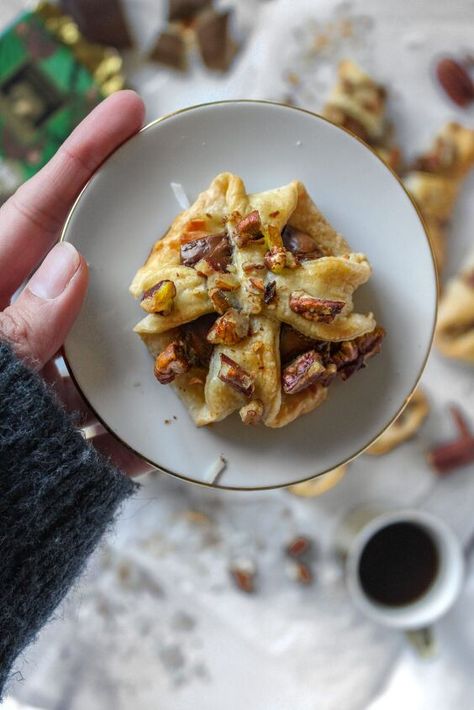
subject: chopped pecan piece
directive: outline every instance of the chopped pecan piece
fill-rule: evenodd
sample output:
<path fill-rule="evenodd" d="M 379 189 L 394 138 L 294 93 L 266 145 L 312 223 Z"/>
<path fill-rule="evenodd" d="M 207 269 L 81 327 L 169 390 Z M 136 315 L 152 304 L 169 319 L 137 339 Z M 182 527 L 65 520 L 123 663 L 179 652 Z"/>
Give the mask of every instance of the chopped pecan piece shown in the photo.
<path fill-rule="evenodd" d="M 249 373 L 236 362 L 225 354 L 221 353 L 221 364 L 218 376 L 220 380 L 241 394 L 249 398 L 253 395 L 255 387 L 253 379 Z"/>
<path fill-rule="evenodd" d="M 265 284 L 264 295 L 264 303 L 268 305 L 269 304 L 273 303 L 276 297 L 276 281 L 270 281 Z"/>
<path fill-rule="evenodd" d="M 231 260 L 231 246 L 226 233 L 221 233 L 200 238 L 182 243 L 180 248 L 181 258 L 181 262 L 186 266 L 193 266 L 203 259 L 205 259 L 215 271 L 225 271 Z"/>
<path fill-rule="evenodd" d="M 268 251 L 267 251 L 264 258 L 266 267 L 274 273 L 281 273 L 286 266 L 286 251 L 283 247 L 279 246 L 274 246 Z"/>
<path fill-rule="evenodd" d="M 300 355 L 283 369 L 282 378 L 283 391 L 287 394 L 294 394 L 321 380 L 326 371 L 320 356 L 315 350 L 311 350 Z"/>
<path fill-rule="evenodd" d="M 260 293 L 259 292 L 263 293 L 265 290 L 265 284 L 262 278 L 253 277 L 249 277 L 249 281 L 251 284 L 256 293 Z"/>
<path fill-rule="evenodd" d="M 172 280 L 162 280 L 143 293 L 140 306 L 149 313 L 156 313 L 165 316 L 171 314 L 176 294 L 176 287 Z"/>
<path fill-rule="evenodd" d="M 344 301 L 321 299 L 311 296 L 302 290 L 291 292 L 289 299 L 289 305 L 291 310 L 307 320 L 318 322 L 329 323 L 333 321 L 337 315 L 341 312 L 345 305 Z"/>
<path fill-rule="evenodd" d="M 249 329 L 249 316 L 231 307 L 221 316 L 216 320 L 206 336 L 209 343 L 216 344 L 233 345 L 240 341 L 248 335 Z"/>
<path fill-rule="evenodd" d="M 355 339 L 355 341 L 360 353 L 364 354 L 365 360 L 380 352 L 383 339 L 385 335 L 385 331 L 381 326 L 377 326 L 374 330 Z"/>
<path fill-rule="evenodd" d="M 243 262 L 242 264 L 242 268 L 245 274 L 247 274 L 251 273 L 255 271 L 259 271 L 266 268 L 265 263 L 262 261 L 261 263 L 257 262 Z"/>
<path fill-rule="evenodd" d="M 288 556 L 295 558 L 297 558 L 310 552 L 312 547 L 312 543 L 311 539 L 306 536 L 302 535 L 298 535 L 286 546 L 285 550 Z"/>
<path fill-rule="evenodd" d="M 246 559 L 241 559 L 233 562 L 230 568 L 231 577 L 238 589 L 249 594 L 254 593 L 255 589 L 256 565 L 250 560 Z"/>
<path fill-rule="evenodd" d="M 200 259 L 194 266 L 197 273 L 202 276 L 208 278 L 216 273 L 212 267 L 209 262 L 204 259 Z"/>
<path fill-rule="evenodd" d="M 312 259 L 317 259 L 324 255 L 322 251 L 311 236 L 288 225 L 286 225 L 282 233 L 283 243 L 286 249 L 294 255 L 298 261 L 302 261 Z"/>
<path fill-rule="evenodd" d="M 279 229 L 274 225 L 268 225 L 263 231 L 266 245 L 269 251 L 274 247 L 283 248 L 283 243 L 281 234 Z"/>
<path fill-rule="evenodd" d="M 236 232 L 235 236 L 236 242 L 239 247 L 243 247 L 250 241 L 258 240 L 263 237 L 261 230 L 261 219 L 258 211 L 254 210 L 247 215 L 247 216 L 240 220 L 236 226 Z"/>
<path fill-rule="evenodd" d="M 346 341 L 342 343 L 339 350 L 332 356 L 332 360 L 336 365 L 340 376 L 342 380 L 346 380 L 359 370 L 365 367 L 365 364 L 368 359 L 380 351 L 385 332 L 383 328 L 378 326 L 372 331 L 351 341 Z"/>
<path fill-rule="evenodd" d="M 231 306 L 225 294 L 221 289 L 217 288 L 211 288 L 209 291 L 209 297 L 216 311 L 221 315 L 225 313 Z"/>
<path fill-rule="evenodd" d="M 242 422 L 246 425 L 257 425 L 261 420 L 263 415 L 264 407 L 262 402 L 259 399 L 251 401 L 247 404 L 242 407 L 239 412 Z"/>
<path fill-rule="evenodd" d="M 355 342 L 356 341 L 345 341 L 340 344 L 340 348 L 336 351 L 332 357 L 332 362 L 336 365 L 338 369 L 342 368 L 347 365 L 354 362 L 358 358 L 359 354 L 359 350 Z"/>
<path fill-rule="evenodd" d="M 175 377 L 188 371 L 190 365 L 185 352 L 184 343 L 180 340 L 175 340 L 170 343 L 157 357 L 155 361 L 154 372 L 155 376 L 161 384 L 167 384 L 173 381 Z"/>
<path fill-rule="evenodd" d="M 213 279 L 213 285 L 222 291 L 229 292 L 234 291 L 239 289 L 240 283 L 234 275 L 230 273 L 218 273 Z"/>

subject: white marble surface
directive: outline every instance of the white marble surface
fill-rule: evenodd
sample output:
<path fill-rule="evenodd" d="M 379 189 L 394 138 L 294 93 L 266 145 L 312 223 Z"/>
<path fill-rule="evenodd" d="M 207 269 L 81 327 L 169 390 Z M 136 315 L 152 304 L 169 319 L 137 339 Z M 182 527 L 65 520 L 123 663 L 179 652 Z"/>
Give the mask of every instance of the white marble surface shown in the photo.
<path fill-rule="evenodd" d="M 137 497 L 128 504 L 72 594 L 36 642 L 16 663 L 24 680 L 11 684 L 11 694 L 16 700 L 47 710 L 240 710 L 246 707 L 256 710 L 363 710 L 391 710 L 403 706 L 408 710 L 450 710 L 473 707 L 471 670 L 474 662 L 474 573 L 470 573 L 461 599 L 438 627 L 440 655 L 430 662 L 420 662 L 399 636 L 365 620 L 349 603 L 341 571 L 331 552 L 332 531 L 342 515 L 359 502 L 380 498 L 396 505 L 422 505 L 444 517 L 465 542 L 474 530 L 474 471 L 472 466 L 439 483 L 424 462 L 424 452 L 431 443 L 453 433 L 445 408 L 450 401 L 461 404 L 474 422 L 474 377 L 471 369 L 446 361 L 433 351 L 423 381 L 432 403 L 432 414 L 418 438 L 384 458 L 364 457 L 353 463 L 344 481 L 320 499 L 296 499 L 285 491 L 253 494 L 225 493 L 188 486 L 163 476 L 149 475 Z M 132 78 L 146 100 L 149 118 L 190 103 L 228 97 L 280 98 L 287 89 L 281 77 L 289 64 L 302 69 L 301 50 L 313 21 L 352 19 L 354 32 L 305 69 L 305 84 L 299 97 L 306 107 L 317 109 L 333 76 L 336 57 L 349 53 L 391 86 L 393 116 L 403 145 L 410 154 L 423 146 L 443 121 L 454 116 L 474 126 L 473 112 L 458 112 L 438 93 L 429 71 L 436 54 L 472 49 L 474 4 L 471 0 L 433 1 L 357 0 L 338 8 L 330 1 L 277 0 L 260 4 L 254 31 L 232 74 L 221 78 L 210 77 L 197 65 L 190 76 L 177 79 L 150 65 L 133 71 Z M 282 547 L 297 532 L 305 532 L 318 541 L 314 587 L 299 587 L 287 577 Z M 453 224 L 446 274 L 453 273 L 472 241 L 474 179 L 469 179 Z M 144 46 L 150 42 L 159 23 L 159 0 L 129 0 L 127 8 Z M 229 582 L 228 565 L 237 555 L 256 560 L 259 586 L 253 596 L 242 595 Z M 17 0 L 2 0 L 0 22 L 23 4 Z M 239 22 L 248 24 L 250 0 L 239 3 Z M 295 38 L 292 24 L 304 27 Z M 190 516 L 188 511 L 198 511 L 207 517 Z"/>

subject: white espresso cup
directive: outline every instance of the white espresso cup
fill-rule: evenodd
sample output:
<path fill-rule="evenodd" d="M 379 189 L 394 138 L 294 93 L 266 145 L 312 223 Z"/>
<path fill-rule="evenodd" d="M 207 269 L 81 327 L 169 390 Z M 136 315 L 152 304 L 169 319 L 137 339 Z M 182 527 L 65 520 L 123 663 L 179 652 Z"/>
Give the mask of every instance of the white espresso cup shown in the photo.
<path fill-rule="evenodd" d="M 424 511 L 413 509 L 391 510 L 375 504 L 354 509 L 344 518 L 336 533 L 336 549 L 345 561 L 346 576 L 349 592 L 356 606 L 371 619 L 385 626 L 404 631 L 410 640 L 422 655 L 429 655 L 435 648 L 431 625 L 448 611 L 460 593 L 464 576 L 464 557 L 460 542 L 444 521 Z"/>

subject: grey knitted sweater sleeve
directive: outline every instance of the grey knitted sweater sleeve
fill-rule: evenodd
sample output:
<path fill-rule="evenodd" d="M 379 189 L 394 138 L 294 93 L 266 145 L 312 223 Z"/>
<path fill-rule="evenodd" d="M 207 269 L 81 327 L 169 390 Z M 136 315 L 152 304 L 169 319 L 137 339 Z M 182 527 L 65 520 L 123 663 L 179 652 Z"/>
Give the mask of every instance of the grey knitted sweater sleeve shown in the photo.
<path fill-rule="evenodd" d="M 14 662 L 21 650 L 32 640 L 63 597 L 113 518 L 119 504 L 134 491 L 136 484 L 103 459 L 85 442 L 43 381 L 18 360 L 7 345 L 0 343 L 0 697 L 7 681 L 15 669 Z"/>

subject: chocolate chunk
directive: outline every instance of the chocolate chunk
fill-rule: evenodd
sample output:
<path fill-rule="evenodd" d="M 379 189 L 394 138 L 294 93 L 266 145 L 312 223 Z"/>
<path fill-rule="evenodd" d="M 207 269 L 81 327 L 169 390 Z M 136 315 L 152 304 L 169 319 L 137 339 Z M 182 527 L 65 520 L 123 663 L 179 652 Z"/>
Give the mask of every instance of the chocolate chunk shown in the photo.
<path fill-rule="evenodd" d="M 187 20 L 191 19 L 202 10 L 211 4 L 212 0 L 169 0 L 169 21 L 174 21 Z"/>
<path fill-rule="evenodd" d="M 74 19 L 84 37 L 91 42 L 112 46 L 121 49 L 131 48 L 133 43 L 120 0 L 61 0 L 60 4 L 63 11 Z"/>
<path fill-rule="evenodd" d="M 190 360 L 194 363 L 208 368 L 213 349 L 213 345 L 207 341 L 207 335 L 216 319 L 216 314 L 209 314 L 201 317 L 189 323 L 182 325 L 180 331 Z"/>
<path fill-rule="evenodd" d="M 159 36 L 155 45 L 149 57 L 152 60 L 173 68 L 183 71 L 186 69 L 186 50 L 183 38 L 178 33 L 162 32 Z"/>
<path fill-rule="evenodd" d="M 236 46 L 230 35 L 229 26 L 229 22 L 231 15 L 231 11 L 218 12 L 210 8 L 199 15 L 196 22 L 196 36 L 203 62 L 210 69 L 224 71 L 229 67 L 236 50 Z"/>
<path fill-rule="evenodd" d="M 192 266 L 202 259 L 204 259 L 217 271 L 224 271 L 231 260 L 231 247 L 227 235 L 224 233 L 216 235 L 209 235 L 205 237 L 185 243 L 181 245 L 181 261 L 186 266 Z"/>
<path fill-rule="evenodd" d="M 323 253 L 311 236 L 293 227 L 286 225 L 282 233 L 283 243 L 286 249 L 287 249 L 297 257 L 299 261 L 310 259 L 315 259 L 323 256 Z"/>
<path fill-rule="evenodd" d="M 297 356 L 309 350 L 314 349 L 315 345 L 315 341 L 307 337 L 287 324 L 282 324 L 280 335 L 280 355 L 282 363 L 285 364 Z"/>

